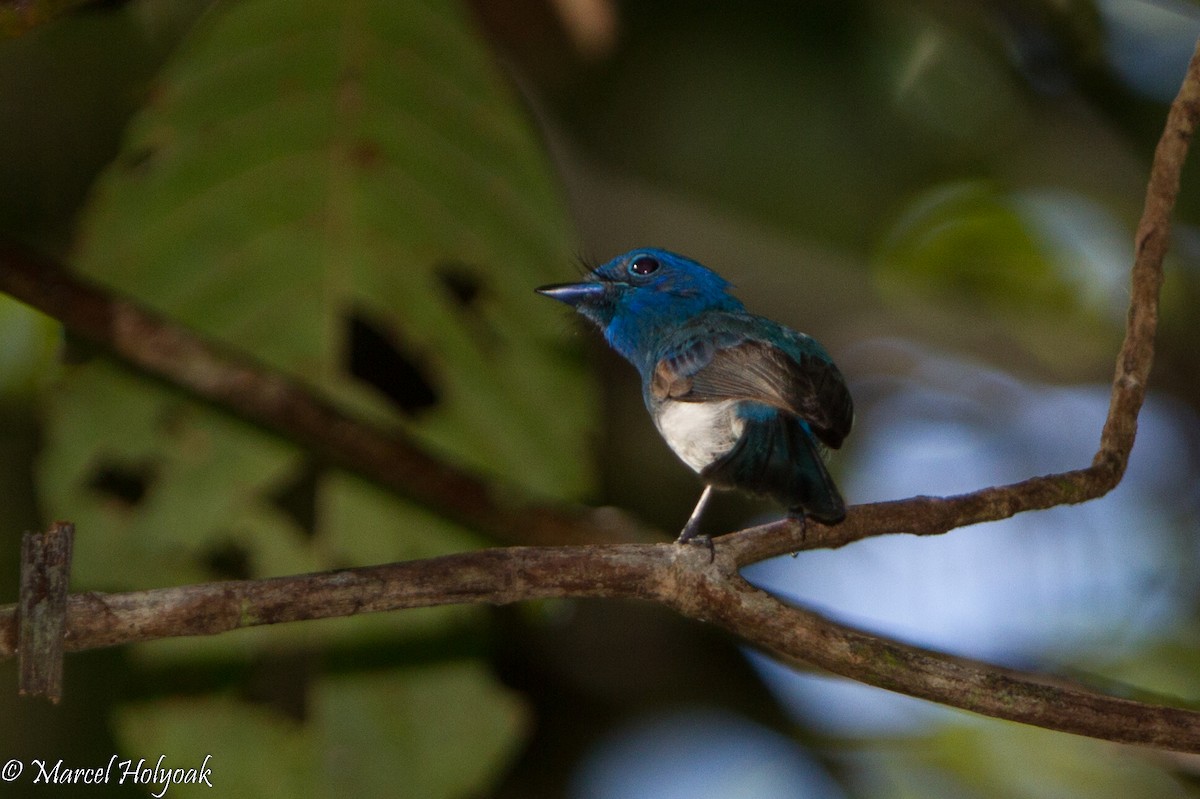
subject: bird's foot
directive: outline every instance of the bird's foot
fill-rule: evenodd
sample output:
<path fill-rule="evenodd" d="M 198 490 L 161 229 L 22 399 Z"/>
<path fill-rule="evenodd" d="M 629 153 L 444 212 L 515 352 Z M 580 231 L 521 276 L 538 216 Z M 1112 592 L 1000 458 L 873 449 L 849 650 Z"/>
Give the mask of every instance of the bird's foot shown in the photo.
<path fill-rule="evenodd" d="M 698 519 L 692 519 L 685 526 L 676 540 L 677 544 L 687 544 L 692 543 L 704 545 L 709 550 L 710 558 L 710 564 L 715 558 L 715 549 L 711 535 L 703 534 L 699 534 L 699 528 Z"/>
<path fill-rule="evenodd" d="M 693 516 L 684 527 L 676 540 L 676 543 L 687 543 L 697 538 L 699 531 L 698 519 Z"/>
<path fill-rule="evenodd" d="M 789 511 L 787 519 L 798 522 L 800 526 L 800 540 L 802 544 L 806 541 L 807 527 L 807 513 L 802 509 L 798 511 Z M 792 557 L 797 557 L 799 553 L 798 550 L 792 553 Z"/>

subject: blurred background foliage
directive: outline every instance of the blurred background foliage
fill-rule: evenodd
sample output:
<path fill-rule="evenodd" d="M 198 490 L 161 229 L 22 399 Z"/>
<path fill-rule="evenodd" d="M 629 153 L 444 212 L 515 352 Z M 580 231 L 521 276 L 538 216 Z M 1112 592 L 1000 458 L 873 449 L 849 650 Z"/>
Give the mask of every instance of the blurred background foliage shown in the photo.
<path fill-rule="evenodd" d="M 1182 0 L 861 0 L 783 4 L 542 0 L 390 2 L 135 0 L 5 4 L 0 14 L 0 235 L 58 255 L 82 272 L 302 378 L 376 424 L 402 427 L 448 457 L 534 494 L 626 508 L 669 531 L 686 518 L 698 486 L 652 431 L 631 369 L 531 289 L 639 244 L 667 246 L 702 260 L 735 282 L 748 306 L 821 338 L 847 374 L 857 402 L 857 430 L 833 465 L 851 502 L 961 491 L 1086 464 L 1096 448 L 1127 297 L 1127 274 L 1151 151 L 1200 29 L 1200 5 Z M 0 755 L 90 765 L 115 753 L 187 763 L 212 753 L 213 781 L 225 795 L 483 797 L 1100 797 L 1200 795 L 1200 761 L 1093 742 L 978 718 L 819 675 L 789 672 L 710 630 L 636 604 L 579 602 L 496 609 L 463 608 L 307 624 L 71 656 L 63 705 L 53 709 L 0 690 Z M 1197 166 L 1191 161 L 1178 210 L 1153 386 L 1126 481 L 1106 499 L 919 541 L 897 537 L 760 564 L 747 575 L 774 592 L 885 634 L 1010 665 L 1068 675 L 1108 692 L 1191 705 L 1200 702 L 1196 538 L 1200 477 Z M 314 461 L 285 443 L 111 364 L 21 305 L 0 299 L 0 601 L 14 598 L 19 533 L 60 517 L 79 523 L 74 588 L 109 590 L 373 563 L 485 545 L 484 540 Z M 777 511 L 744 498 L 722 497 L 707 522 L 716 533 Z M 139 795 L 127 784 L 98 793 Z"/>

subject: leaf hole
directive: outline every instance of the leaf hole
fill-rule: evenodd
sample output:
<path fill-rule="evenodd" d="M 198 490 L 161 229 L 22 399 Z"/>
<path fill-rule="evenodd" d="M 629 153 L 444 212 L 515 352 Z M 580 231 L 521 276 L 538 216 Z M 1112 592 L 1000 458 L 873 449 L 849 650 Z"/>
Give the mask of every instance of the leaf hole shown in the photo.
<path fill-rule="evenodd" d="M 318 482 L 322 471 L 316 464 L 309 462 L 304 465 L 291 480 L 278 488 L 269 498 L 272 503 L 292 520 L 308 540 L 315 538 L 317 527 L 317 500 Z"/>
<path fill-rule="evenodd" d="M 308 715 L 308 692 L 315 673 L 314 655 L 304 652 L 291 653 L 281 652 L 265 654 L 258 659 L 251 669 L 243 686 L 243 697 L 248 701 L 269 707 L 283 716 L 302 723 Z"/>
<path fill-rule="evenodd" d="M 248 548 L 231 539 L 216 545 L 203 555 L 204 567 L 215 577 L 219 579 L 234 580 L 250 579 L 253 575 L 251 552 Z"/>
<path fill-rule="evenodd" d="M 483 290 L 484 286 L 474 267 L 459 261 L 445 261 L 435 264 L 434 271 L 447 297 L 459 308 L 473 311 Z"/>
<path fill-rule="evenodd" d="M 346 321 L 348 343 L 349 369 L 351 375 L 369 384 L 387 397 L 405 414 L 414 416 L 436 405 L 440 397 L 421 358 L 404 343 L 395 330 L 375 325 L 364 316 L 356 313 L 350 315 Z"/>
<path fill-rule="evenodd" d="M 433 272 L 448 303 L 461 314 L 463 324 L 478 348 L 489 355 L 494 354 L 503 342 L 503 337 L 488 320 L 484 312 L 488 289 L 479 267 L 461 261 L 447 260 L 433 264 Z"/>
<path fill-rule="evenodd" d="M 155 469 L 149 464 L 134 464 L 114 462 L 101 462 L 94 470 L 87 483 L 88 487 L 127 508 L 133 508 L 143 500 L 155 475 Z"/>

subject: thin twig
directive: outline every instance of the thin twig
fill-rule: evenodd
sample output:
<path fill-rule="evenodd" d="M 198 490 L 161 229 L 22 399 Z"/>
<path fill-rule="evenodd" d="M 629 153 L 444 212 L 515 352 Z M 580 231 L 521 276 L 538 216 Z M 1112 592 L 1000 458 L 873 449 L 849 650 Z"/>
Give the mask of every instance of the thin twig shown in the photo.
<path fill-rule="evenodd" d="M 1131 275 L 1131 295 L 1125 337 L 1116 360 L 1109 410 L 1102 430 L 1099 447 L 1090 467 L 1043 476 L 951 497 L 922 497 L 853 507 L 844 522 L 833 528 L 809 521 L 805 527 L 784 520 L 735 533 L 721 539 L 741 565 L 804 549 L 838 547 L 864 538 L 891 532 L 934 535 L 971 524 L 1007 518 L 1021 512 L 1089 501 L 1105 495 L 1120 482 L 1129 459 L 1152 365 L 1164 260 L 1170 243 L 1171 215 L 1178 195 L 1183 166 L 1200 117 L 1200 46 L 1193 56 L 1177 97 L 1172 104 L 1153 159 L 1143 212 L 1135 238 L 1135 260 Z"/>

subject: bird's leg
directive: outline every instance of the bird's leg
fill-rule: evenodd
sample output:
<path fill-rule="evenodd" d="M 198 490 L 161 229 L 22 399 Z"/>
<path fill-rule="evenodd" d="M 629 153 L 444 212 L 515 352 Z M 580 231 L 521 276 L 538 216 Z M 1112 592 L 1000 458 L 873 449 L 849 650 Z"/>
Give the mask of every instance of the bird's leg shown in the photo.
<path fill-rule="evenodd" d="M 714 487 L 710 484 L 705 486 L 696 506 L 691 515 L 677 539 L 675 543 L 685 543 L 695 538 L 699 530 L 699 522 L 702 514 L 711 496 Z M 711 547 L 711 538 L 708 545 Z"/>
<path fill-rule="evenodd" d="M 807 528 L 807 520 L 808 516 L 806 511 L 802 508 L 797 508 L 789 509 L 788 516 L 790 520 L 798 521 L 800 525 L 800 537 L 802 543 L 806 540 Z M 798 551 L 792 553 L 792 557 L 796 557 L 799 554 Z"/>

